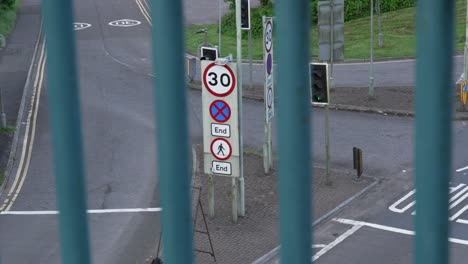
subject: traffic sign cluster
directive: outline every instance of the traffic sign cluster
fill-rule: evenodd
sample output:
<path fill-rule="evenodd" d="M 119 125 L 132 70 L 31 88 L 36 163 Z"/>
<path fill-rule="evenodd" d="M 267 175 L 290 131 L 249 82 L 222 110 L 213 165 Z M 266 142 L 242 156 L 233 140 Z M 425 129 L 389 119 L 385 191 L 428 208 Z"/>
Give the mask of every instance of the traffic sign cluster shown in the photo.
<path fill-rule="evenodd" d="M 264 18 L 264 56 L 265 78 L 265 93 L 264 97 L 265 99 L 266 119 L 266 123 L 270 122 L 274 115 L 274 93 L 273 86 L 274 82 L 273 71 L 273 18 Z"/>
<path fill-rule="evenodd" d="M 236 79 L 236 69 L 235 64 L 231 63 L 224 65 L 217 64 L 213 61 L 205 60 L 201 60 L 202 84 L 202 92 L 204 143 L 204 170 L 206 174 L 236 177 L 240 177 L 239 160 L 238 99 L 238 95 Z"/>

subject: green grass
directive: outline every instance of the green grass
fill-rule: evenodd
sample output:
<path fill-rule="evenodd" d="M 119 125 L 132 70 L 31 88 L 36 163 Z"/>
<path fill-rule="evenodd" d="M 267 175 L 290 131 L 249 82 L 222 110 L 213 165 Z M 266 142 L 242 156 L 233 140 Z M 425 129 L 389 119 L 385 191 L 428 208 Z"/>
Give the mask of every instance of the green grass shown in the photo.
<path fill-rule="evenodd" d="M 402 10 L 382 14 L 382 26 L 383 40 L 384 44 L 382 48 L 378 48 L 378 37 L 377 16 L 374 16 L 374 57 L 379 58 L 415 56 L 415 8 L 400 9 Z M 345 60 L 356 59 L 368 59 L 370 46 L 370 17 L 359 18 L 345 23 Z M 208 41 L 214 45 L 218 45 L 217 24 L 213 25 L 188 26 L 185 31 L 186 47 L 188 53 L 197 54 L 197 47 L 203 42 L 204 34 L 194 34 L 193 32 L 202 28 L 208 28 Z M 456 20 L 455 45 L 456 51 L 463 51 L 465 39 L 466 2 L 460 0 L 456 0 Z M 236 57 L 236 40 L 234 34 L 223 34 L 221 55 L 225 56 L 231 52 Z M 262 37 L 252 38 L 252 50 L 253 58 L 258 60 L 263 58 L 262 41 Z M 312 38 L 310 51 L 315 57 L 317 53 L 317 32 L 315 24 L 311 33 Z M 243 58 L 248 58 L 247 38 L 244 32 L 243 43 Z M 276 38 L 281 37 L 276 34 Z"/>
<path fill-rule="evenodd" d="M 8 126 L 4 128 L 0 128 L 0 132 L 7 133 L 16 131 L 15 130 L 15 128 L 13 127 Z"/>
<path fill-rule="evenodd" d="M 2 184 L 4 179 L 4 175 L 5 176 L 3 171 L 0 171 L 0 187 Z"/>
<path fill-rule="evenodd" d="M 0 34 L 2 34 L 6 36 L 10 33 L 13 28 L 16 18 L 16 13 L 17 9 L 19 6 L 20 0 L 16 0 L 14 5 L 10 8 L 6 8 L 6 6 L 2 5 L 0 5 Z"/>

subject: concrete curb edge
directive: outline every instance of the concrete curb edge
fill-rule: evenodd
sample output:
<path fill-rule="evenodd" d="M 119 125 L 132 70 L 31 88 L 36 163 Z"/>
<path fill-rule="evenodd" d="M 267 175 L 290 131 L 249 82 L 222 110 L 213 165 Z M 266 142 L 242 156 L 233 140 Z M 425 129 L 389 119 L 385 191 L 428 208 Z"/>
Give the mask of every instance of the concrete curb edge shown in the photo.
<path fill-rule="evenodd" d="M 377 114 L 399 116 L 414 117 L 415 113 L 412 111 L 378 108 L 362 106 L 347 105 L 341 104 L 330 104 L 329 108 L 333 110 L 343 111 L 358 112 L 373 113 Z M 464 121 L 468 120 L 468 113 L 465 114 L 460 112 L 454 112 L 453 121 Z M 254 96 L 244 93 L 243 96 L 245 98 L 263 102 L 264 98 L 262 97 Z M 186 85 L 191 89 L 197 90 L 201 90 L 201 86 L 197 83 L 191 82 Z M 326 106 L 320 105 L 311 105 L 311 107 L 319 108 L 323 108 Z"/>
<path fill-rule="evenodd" d="M 9 180 L 9 179 L 17 151 L 19 133 L 20 129 L 21 123 L 23 119 L 26 96 L 28 92 L 28 88 L 30 85 L 32 73 L 36 61 L 39 48 L 42 37 L 42 18 L 39 26 L 39 30 L 37 34 L 35 46 L 28 71 L 28 72 L 23 90 L 20 106 L 18 111 L 16 125 L 9 156 L 5 172 L 5 177 L 2 184 L 0 188 L 0 195 L 1 195 Z"/>

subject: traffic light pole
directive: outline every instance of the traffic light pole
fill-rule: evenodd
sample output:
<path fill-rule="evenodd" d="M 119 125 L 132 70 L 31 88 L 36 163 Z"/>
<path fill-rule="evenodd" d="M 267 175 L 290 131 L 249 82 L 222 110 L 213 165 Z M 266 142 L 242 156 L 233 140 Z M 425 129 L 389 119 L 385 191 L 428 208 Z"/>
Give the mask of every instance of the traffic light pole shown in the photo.
<path fill-rule="evenodd" d="M 243 117 L 242 88 L 242 49 L 241 14 L 241 0 L 236 0 L 235 4 L 236 18 L 236 24 L 237 46 L 237 74 L 239 110 L 239 132 L 240 168 L 240 172 L 239 183 L 238 187 L 240 187 L 240 196 L 238 200 L 240 204 L 238 207 L 238 212 L 240 216 L 245 216 L 245 188 L 244 181 L 243 158 L 244 155 L 243 150 L 243 128 L 242 123 Z M 232 194 L 233 200 L 239 196 Z M 236 220 L 237 220 L 237 215 L 235 216 Z M 238 190 L 232 190 L 237 191 Z"/>
<path fill-rule="evenodd" d="M 222 30 L 221 26 L 222 22 L 222 6 L 223 0 L 218 0 L 218 47 L 219 57 L 221 57 L 221 50 L 222 36 L 221 38 Z"/>
<path fill-rule="evenodd" d="M 325 107 L 325 132 L 326 140 L 325 138 L 326 158 L 326 184 L 330 183 L 330 139 L 329 116 L 329 103 L 327 103 Z M 330 72 L 328 86 L 333 87 L 333 74 L 334 52 L 334 9 L 334 0 L 330 0 L 330 5 L 331 9 L 330 14 L 331 23 L 330 38 Z M 328 102 L 330 99 L 327 95 Z"/>
<path fill-rule="evenodd" d="M 464 52 L 464 80 L 467 80 L 468 78 L 468 2 L 467 0 L 467 4 L 466 25 L 466 29 L 465 27 L 466 33 L 465 43 Z"/>

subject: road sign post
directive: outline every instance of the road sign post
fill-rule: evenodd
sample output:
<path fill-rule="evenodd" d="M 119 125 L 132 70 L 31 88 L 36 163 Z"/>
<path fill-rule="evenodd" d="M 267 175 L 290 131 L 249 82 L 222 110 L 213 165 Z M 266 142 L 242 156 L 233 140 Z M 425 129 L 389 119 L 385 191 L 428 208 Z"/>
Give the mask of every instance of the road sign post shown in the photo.
<path fill-rule="evenodd" d="M 0 86 L 0 128 L 6 128 L 7 126 L 6 114 L 5 114 L 3 101 L 2 96 L 2 90 Z M 0 52 L 6 45 L 6 40 L 4 36 L 5 35 L 0 34 Z M 0 63 L 2 58 L 0 56 Z"/>
<path fill-rule="evenodd" d="M 263 16 L 262 20 L 263 22 L 263 40 L 265 77 L 264 90 L 265 112 L 266 113 L 265 126 L 265 141 L 263 149 L 264 163 L 264 169 L 265 173 L 269 173 L 272 166 L 272 151 L 271 124 L 271 120 L 274 115 L 274 89 L 273 60 L 273 18 Z"/>
<path fill-rule="evenodd" d="M 214 176 L 233 177 L 232 193 L 233 203 L 233 220 L 237 221 L 237 216 L 239 201 L 239 183 L 238 183 L 241 173 L 240 167 L 239 124 L 239 116 L 238 95 L 236 70 L 236 64 L 228 62 L 224 65 L 221 61 L 229 61 L 224 59 L 215 61 L 205 60 L 201 60 L 202 84 L 203 132 L 204 150 L 204 171 L 208 176 L 209 216 L 214 217 Z"/>

